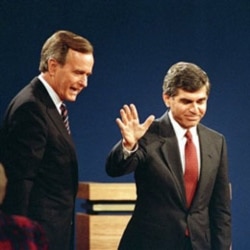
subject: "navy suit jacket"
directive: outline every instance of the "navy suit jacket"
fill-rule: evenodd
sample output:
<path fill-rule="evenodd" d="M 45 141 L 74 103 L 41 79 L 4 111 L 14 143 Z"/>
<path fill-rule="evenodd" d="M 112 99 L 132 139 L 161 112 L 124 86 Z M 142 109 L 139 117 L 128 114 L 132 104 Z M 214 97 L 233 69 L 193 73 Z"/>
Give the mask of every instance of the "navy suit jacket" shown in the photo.
<path fill-rule="evenodd" d="M 40 80 L 36 77 L 24 89 L 23 88 L 11 102 L 6 113 L 3 126 L 4 142 L 4 149 L 2 155 L 2 160 L 5 167 L 8 179 L 7 192 L 6 197 L 4 201 L 3 208 L 6 213 L 24 215 L 39 222 L 45 230 L 49 239 L 52 250 L 57 250 L 69 249 L 74 211 L 74 205 L 78 183 L 78 169 L 75 148 L 71 137 L 67 131 L 60 115 L 48 93 Z"/>
<path fill-rule="evenodd" d="M 227 154 L 226 145 L 224 137 L 220 134 L 202 125 L 198 125 L 198 132 L 200 144 L 200 149 L 201 165 L 199 182 L 196 193 L 190 208 L 186 208 L 186 202 L 182 168 L 177 139 L 167 113 L 154 122 L 147 132 L 139 142 L 139 149 L 124 161 L 122 146 L 120 142 L 113 148 L 108 157 L 106 165 L 106 170 L 109 175 L 115 177 L 134 172 L 135 179 L 137 190 L 137 199 L 135 209 L 131 219 L 127 226 L 120 243 L 119 249 L 124 249 L 135 250 L 139 249 L 148 250 L 152 249 L 157 250 L 165 249 L 172 250 L 179 250 L 183 249 L 186 228 L 188 227 L 191 241 L 194 250 L 228 250 L 231 243 L 231 222 Z"/>

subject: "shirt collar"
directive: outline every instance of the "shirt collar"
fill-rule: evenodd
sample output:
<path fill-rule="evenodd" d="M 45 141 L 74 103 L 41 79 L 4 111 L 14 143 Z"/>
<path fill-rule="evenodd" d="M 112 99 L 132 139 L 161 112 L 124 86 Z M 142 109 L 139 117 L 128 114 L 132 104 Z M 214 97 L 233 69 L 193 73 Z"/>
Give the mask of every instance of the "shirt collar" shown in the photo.
<path fill-rule="evenodd" d="M 57 108 L 60 114 L 61 110 L 60 112 L 60 107 L 62 103 L 62 101 L 58 95 L 50 85 L 43 77 L 41 73 L 38 77 L 38 78 L 42 83 L 46 89 L 49 95 Z"/>

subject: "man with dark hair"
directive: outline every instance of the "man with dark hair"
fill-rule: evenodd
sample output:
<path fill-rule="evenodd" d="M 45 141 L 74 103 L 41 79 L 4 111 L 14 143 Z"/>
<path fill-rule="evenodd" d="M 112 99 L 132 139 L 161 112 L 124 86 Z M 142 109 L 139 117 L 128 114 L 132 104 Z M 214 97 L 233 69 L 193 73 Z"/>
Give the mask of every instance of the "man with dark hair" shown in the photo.
<path fill-rule="evenodd" d="M 6 170 L 8 181 L 6 197 L 3 204 L 4 211 L 11 214 L 24 215 L 39 222 L 45 230 L 49 241 L 50 250 L 68 250 L 73 247 L 74 207 L 78 184 L 78 168 L 75 150 L 70 131 L 67 112 L 64 101 L 75 101 L 80 92 L 87 87 L 88 77 L 91 73 L 94 64 L 93 47 L 87 39 L 71 32 L 62 30 L 55 33 L 46 41 L 42 49 L 39 69 L 41 74 L 35 78 L 15 96 L 9 105 L 3 122 L 4 151 L 2 155 L 2 160 Z"/>
<path fill-rule="evenodd" d="M 116 177 L 134 172 L 137 191 L 137 199 L 135 209 L 131 219 L 126 228 L 119 246 L 120 250 L 202 250 L 229 250 L 231 242 L 231 222 L 230 199 L 226 142 L 223 135 L 206 127 L 200 123 L 206 112 L 208 96 L 210 92 L 210 84 L 207 74 L 199 67 L 193 63 L 179 62 L 170 68 L 164 79 L 163 88 L 163 101 L 169 110 L 160 118 L 155 120 L 153 115 L 149 116 L 144 123 L 140 123 L 136 108 L 133 104 L 129 105 L 124 105 L 120 112 L 121 117 L 116 120 L 122 135 L 122 139 L 112 150 L 107 158 L 106 169 L 109 176 Z"/>

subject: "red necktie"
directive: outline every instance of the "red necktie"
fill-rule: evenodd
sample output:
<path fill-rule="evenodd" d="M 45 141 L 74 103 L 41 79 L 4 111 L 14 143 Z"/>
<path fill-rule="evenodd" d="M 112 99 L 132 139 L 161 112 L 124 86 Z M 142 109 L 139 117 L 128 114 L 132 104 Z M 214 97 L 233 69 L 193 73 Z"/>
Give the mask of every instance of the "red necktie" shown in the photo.
<path fill-rule="evenodd" d="M 68 115 L 68 111 L 65 104 L 63 103 L 62 102 L 61 107 L 60 105 L 62 119 L 67 130 L 70 135 L 69 119 Z"/>
<path fill-rule="evenodd" d="M 195 193 L 198 180 L 198 165 L 197 152 L 194 144 L 192 140 L 192 135 L 188 129 L 185 135 L 187 139 L 187 141 L 185 147 L 185 167 L 184 180 L 186 192 L 186 195 L 187 207 L 190 207 L 193 197 Z"/>

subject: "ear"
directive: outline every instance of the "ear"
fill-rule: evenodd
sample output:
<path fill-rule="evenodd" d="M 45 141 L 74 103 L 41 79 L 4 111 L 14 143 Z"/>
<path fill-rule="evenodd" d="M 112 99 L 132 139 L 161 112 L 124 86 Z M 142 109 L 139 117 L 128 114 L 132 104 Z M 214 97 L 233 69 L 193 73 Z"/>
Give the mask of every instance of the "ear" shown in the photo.
<path fill-rule="evenodd" d="M 54 76 L 55 73 L 57 68 L 59 65 L 57 61 L 53 58 L 50 58 L 48 61 L 48 71 L 50 75 L 50 76 Z"/>
<path fill-rule="evenodd" d="M 164 93 L 163 92 L 162 97 L 164 102 L 167 107 L 171 106 L 170 105 L 170 96 Z"/>

